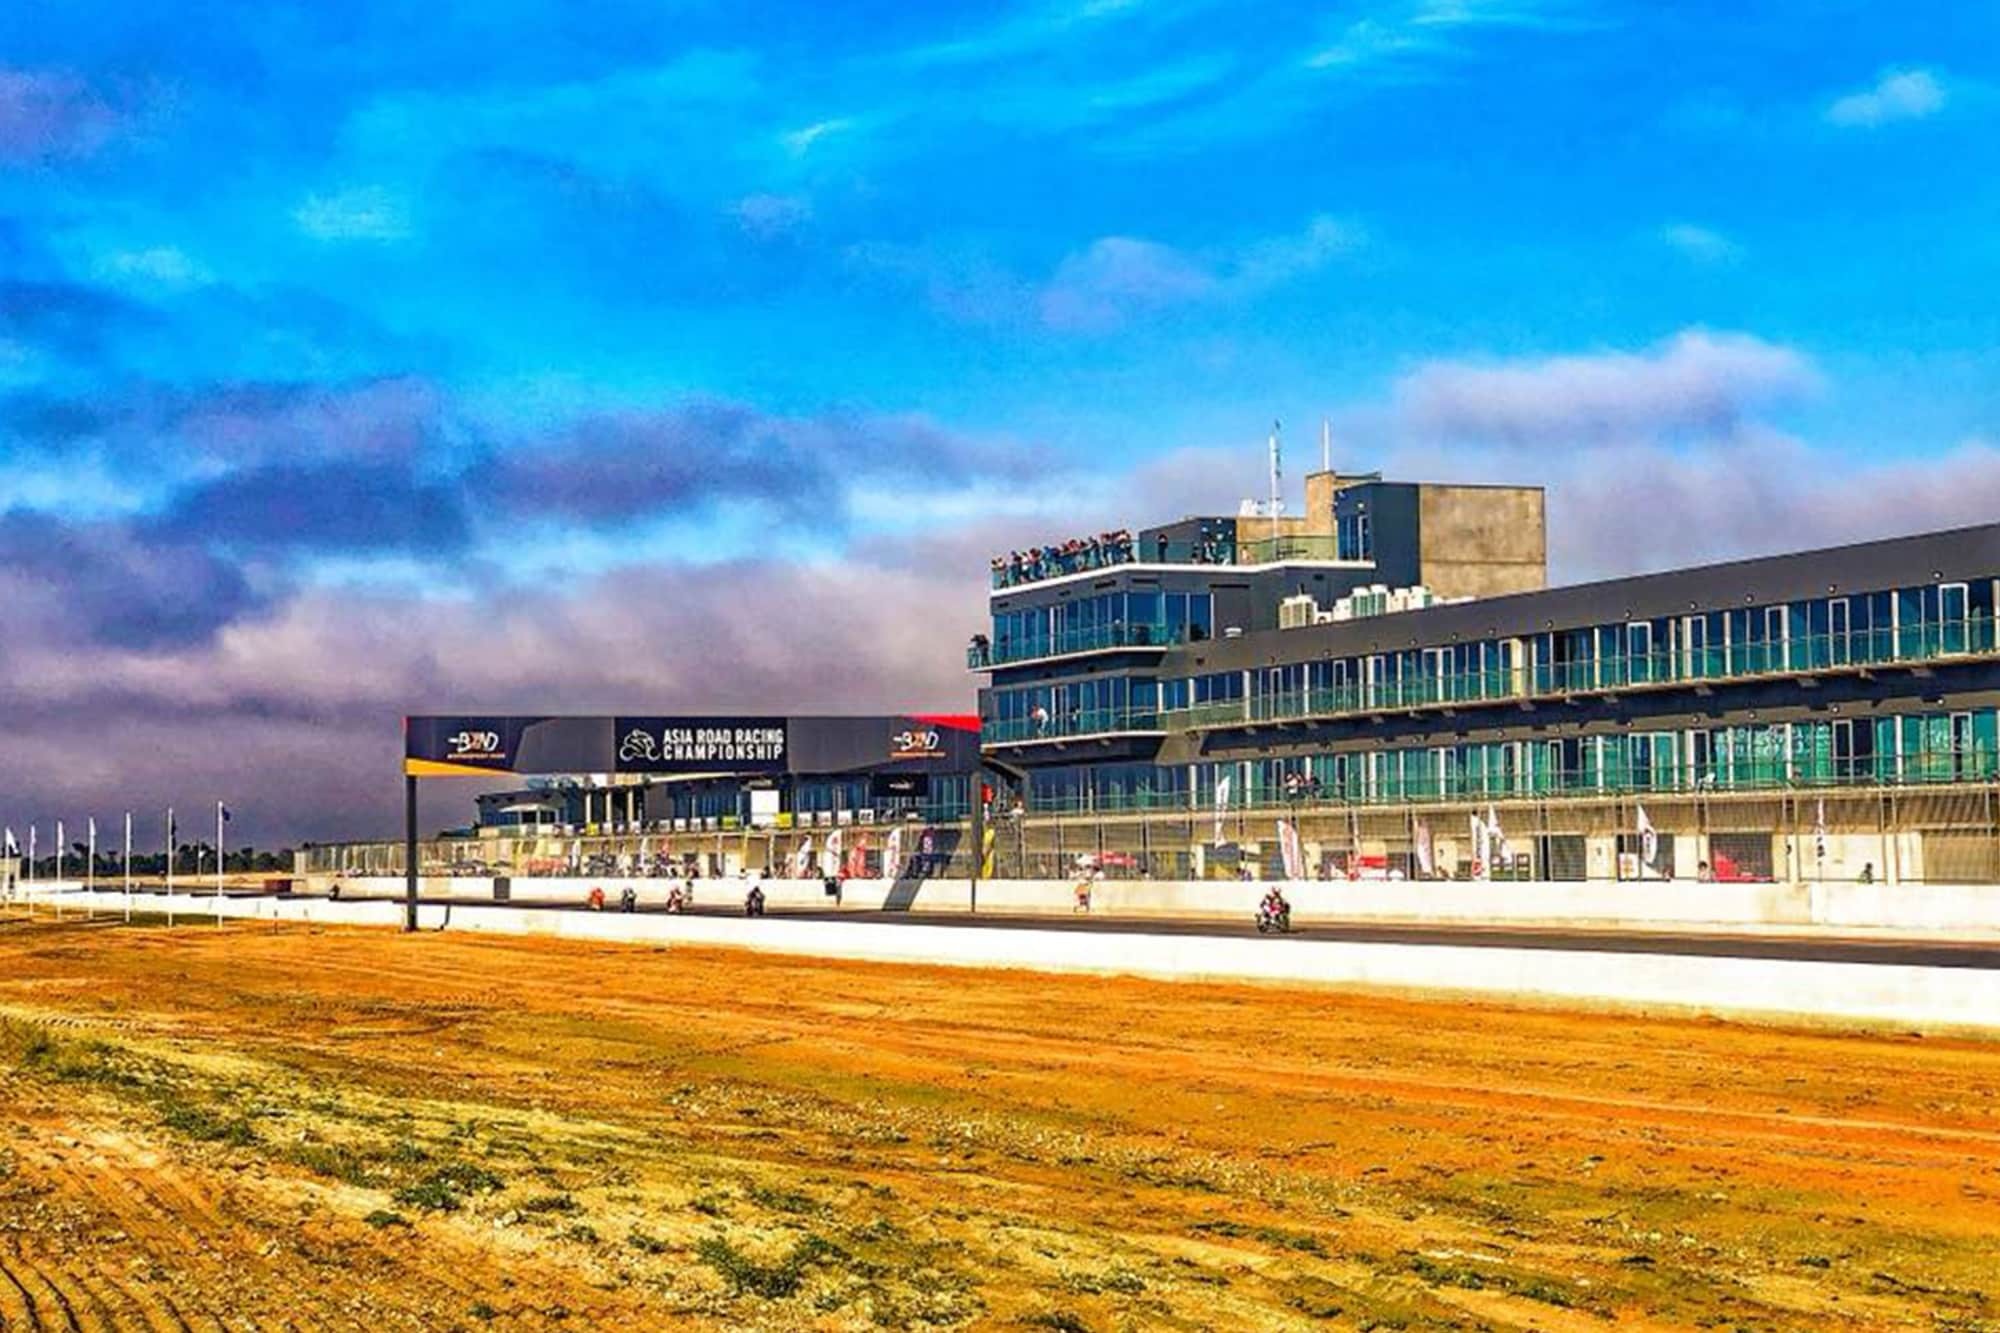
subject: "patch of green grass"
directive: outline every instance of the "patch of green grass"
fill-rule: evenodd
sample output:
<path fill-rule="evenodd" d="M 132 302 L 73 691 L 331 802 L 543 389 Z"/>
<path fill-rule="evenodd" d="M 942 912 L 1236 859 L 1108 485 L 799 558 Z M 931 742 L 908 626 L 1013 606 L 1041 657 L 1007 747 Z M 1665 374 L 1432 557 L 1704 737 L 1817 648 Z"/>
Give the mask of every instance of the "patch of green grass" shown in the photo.
<path fill-rule="evenodd" d="M 377 1209 L 369 1213 L 362 1219 L 364 1223 L 378 1230 L 393 1227 L 409 1228 L 410 1224 L 402 1215 L 389 1210 Z"/>
<path fill-rule="evenodd" d="M 240 1147 L 252 1146 L 259 1142 L 256 1131 L 241 1114 L 222 1113 L 202 1104 L 166 1099 L 160 1106 L 161 1120 L 166 1127 L 197 1141 L 220 1143 Z"/>
<path fill-rule="evenodd" d="M 504 1187 L 504 1182 L 492 1172 L 473 1163 L 453 1162 L 437 1168 L 397 1191 L 394 1196 L 396 1202 L 428 1211 L 441 1212 L 457 1211 L 471 1194 L 496 1192 Z"/>
<path fill-rule="evenodd" d="M 359 1187 L 367 1187 L 379 1182 L 379 1165 L 372 1156 L 347 1144 L 327 1143 L 301 1143 L 288 1146 L 282 1154 L 284 1159 L 314 1174 Z"/>
<path fill-rule="evenodd" d="M 627 1246 L 644 1254 L 655 1255 L 665 1253 L 670 1247 L 666 1242 L 644 1233 L 633 1231 L 627 1236 Z"/>
<path fill-rule="evenodd" d="M 573 1197 L 565 1192 L 533 1196 L 514 1205 L 519 1211 L 532 1214 L 547 1213 L 559 1213 L 568 1214 L 577 1212 L 580 1207 Z"/>
<path fill-rule="evenodd" d="M 0 1021 L 0 1050 L 20 1069 L 67 1082 L 127 1087 L 139 1086 L 143 1080 L 127 1063 L 119 1048 L 98 1040 L 73 1041 L 58 1036 L 39 1023 L 8 1019 Z"/>
<path fill-rule="evenodd" d="M 468 1311 L 470 1316 L 483 1322 L 489 1322 L 498 1317 L 498 1311 L 484 1300 L 473 1302 Z"/>
<path fill-rule="evenodd" d="M 1071 1273 L 1064 1278 L 1064 1286 L 1073 1292 L 1089 1295 L 1108 1293 L 1135 1295 L 1144 1293 L 1147 1284 L 1139 1274 L 1122 1267 L 1114 1267 L 1100 1274 Z"/>
<path fill-rule="evenodd" d="M 696 1255 L 729 1284 L 732 1295 L 752 1294 L 768 1300 L 782 1299 L 796 1294 L 808 1270 L 814 1265 L 841 1256 L 843 1251 L 823 1238 L 811 1234 L 798 1241 L 782 1259 L 769 1263 L 757 1261 L 719 1233 L 697 1241 Z"/>
<path fill-rule="evenodd" d="M 690 1201 L 689 1208 L 706 1216 L 720 1218 L 726 1215 L 726 1206 L 722 1200 L 713 1195 L 702 1195 Z"/>
<path fill-rule="evenodd" d="M 819 1207 L 817 1200 L 804 1192 L 753 1184 L 746 1188 L 746 1196 L 761 1207 L 774 1211 L 796 1214 L 805 1214 L 817 1211 Z"/>
<path fill-rule="evenodd" d="M 570 1239 L 583 1244 L 594 1245 L 599 1243 L 599 1236 L 595 1229 L 587 1224 L 579 1223 L 569 1227 L 564 1234 Z"/>

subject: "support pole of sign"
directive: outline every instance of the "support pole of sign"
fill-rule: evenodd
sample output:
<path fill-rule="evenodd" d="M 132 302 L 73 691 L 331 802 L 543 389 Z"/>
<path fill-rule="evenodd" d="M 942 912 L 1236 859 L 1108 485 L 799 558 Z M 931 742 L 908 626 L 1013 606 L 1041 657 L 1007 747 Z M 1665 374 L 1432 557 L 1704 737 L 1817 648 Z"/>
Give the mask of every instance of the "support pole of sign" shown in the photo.
<path fill-rule="evenodd" d="M 970 869 L 970 911 L 976 914 L 979 883 L 984 861 L 985 809 L 986 803 L 984 796 L 985 781 L 983 772 L 975 771 L 972 781 L 971 824 L 972 859 Z"/>
<path fill-rule="evenodd" d="M 985 837 L 986 827 L 984 791 L 987 775 L 991 774 L 1013 785 L 1013 789 L 1023 797 L 1027 794 L 1027 772 L 1020 767 L 983 755 L 971 775 L 973 861 L 971 879 L 971 910 L 976 912 L 978 887 L 986 852 Z M 1002 794 L 1002 788 L 996 784 L 994 792 L 996 799 Z"/>
<path fill-rule="evenodd" d="M 413 775 L 405 775 L 405 813 L 406 817 L 405 838 L 405 932 L 414 932 L 417 928 L 417 918 L 419 883 L 418 850 L 418 779 Z"/>

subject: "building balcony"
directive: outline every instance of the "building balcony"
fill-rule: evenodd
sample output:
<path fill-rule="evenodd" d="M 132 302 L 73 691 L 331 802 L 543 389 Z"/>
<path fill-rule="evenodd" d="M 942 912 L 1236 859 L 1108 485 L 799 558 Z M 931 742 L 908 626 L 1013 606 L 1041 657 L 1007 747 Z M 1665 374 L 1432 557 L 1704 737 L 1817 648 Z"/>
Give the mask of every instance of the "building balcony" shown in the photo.
<path fill-rule="evenodd" d="M 1706 799 L 1711 796 L 1849 794 L 1991 785 L 2000 775 L 2000 752 L 1985 744 L 1848 761 L 1763 759 L 1721 759 L 1696 765 L 1678 762 L 1642 765 L 1609 765 L 1560 770 L 1537 767 L 1504 774 L 1462 773 L 1292 787 L 1273 784 L 1236 785 L 1219 811 L 1212 791 L 1137 789 L 1030 796 L 1025 811 L 1030 814 L 1174 812 L 1199 819 L 1221 814 L 1308 814 L 1335 810 L 1533 801 Z"/>
<path fill-rule="evenodd" d="M 1326 534 L 1302 534 L 1285 536 L 1202 541 L 1125 539 L 1114 542 L 1073 543 L 996 559 L 991 567 L 991 588 L 999 592 L 1075 575 L 1135 564 L 1169 566 L 1222 566 L 1278 564 L 1290 562 L 1337 562 L 1366 565 L 1366 558 L 1342 559 L 1335 536 Z"/>
<path fill-rule="evenodd" d="M 1038 636 L 1017 640 L 1000 639 L 997 644 L 976 640 L 967 648 L 967 665 L 970 670 L 981 671 L 1000 666 L 1099 652 L 1145 649 L 1167 650 L 1180 641 L 1179 630 L 1164 623 L 1133 624 L 1114 623 L 1045 636 Z"/>
<path fill-rule="evenodd" d="M 1058 716 L 1019 719 L 987 720 L 982 723 L 982 744 L 986 746 L 1056 743 L 1082 738 L 1137 734 L 1157 734 L 1160 729 L 1157 714 L 1132 710 L 1091 710 L 1075 712 L 1066 717 Z"/>
<path fill-rule="evenodd" d="M 1784 641 L 1606 656 L 1583 662 L 1549 663 L 1467 673 L 1442 673 L 1289 692 L 1255 694 L 1243 700 L 1161 711 L 1160 724 L 1167 730 L 1205 729 L 1502 703 L 1547 702 L 1585 696 L 1863 673 L 1873 669 L 1917 669 L 1934 664 L 2000 656 L 2000 641 L 1993 618 L 1982 616 L 1911 628 L 1795 638 Z"/>

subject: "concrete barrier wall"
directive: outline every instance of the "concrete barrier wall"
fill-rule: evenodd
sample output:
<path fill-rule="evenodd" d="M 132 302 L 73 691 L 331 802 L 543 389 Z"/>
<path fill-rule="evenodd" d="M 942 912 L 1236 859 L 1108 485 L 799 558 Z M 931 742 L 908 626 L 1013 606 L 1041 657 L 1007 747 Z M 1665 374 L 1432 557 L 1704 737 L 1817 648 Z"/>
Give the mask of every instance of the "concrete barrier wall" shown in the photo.
<path fill-rule="evenodd" d="M 999 927 L 980 930 L 906 924 L 700 917 L 560 911 L 432 902 L 419 908 L 421 929 L 552 936 L 595 941 L 698 945 L 881 962 L 1430 991 L 1720 1013 L 1782 1016 L 1924 1028 L 2000 1030 L 2000 970 L 1699 956 L 1318 941 L 1310 939 L 1050 931 Z M 306 898 L 238 898 L 219 904 L 225 917 L 381 927 L 401 924 L 401 904 Z M 60 893 L 68 907 L 122 913 L 122 893 Z M 136 894 L 134 910 L 157 914 L 167 905 L 159 894 Z M 175 906 L 193 922 L 203 917 L 178 898 Z"/>
<path fill-rule="evenodd" d="M 1692 928 L 1819 927 L 1913 933 L 2000 934 L 2000 885 L 1712 883 L 1661 880 L 1636 882 L 1312 881 L 1284 885 L 1300 922 L 1369 922 L 1611 925 Z M 1104 915 L 1249 918 L 1267 885 L 1228 881 L 1104 881 L 1093 889 L 1093 910 Z M 972 904 L 968 880 L 849 880 L 842 893 L 841 906 L 854 910 L 968 911 Z M 999 913 L 1071 913 L 1075 908 L 1072 882 L 997 880 L 978 884 L 978 909 Z M 523 899 L 583 902 L 594 886 L 613 902 L 628 884 L 650 905 L 664 901 L 670 881 L 655 879 L 525 878 L 512 879 L 512 894 Z M 426 877 L 420 881 L 424 898 L 491 902 L 493 882 L 486 877 Z M 830 906 L 819 880 L 765 880 L 768 904 L 779 907 Z M 697 903 L 739 906 L 749 885 L 743 880 L 702 880 L 694 885 Z M 348 892 L 401 894 L 400 877 L 341 878 Z M 325 893 L 333 878 L 314 876 L 304 886 L 308 893 Z"/>

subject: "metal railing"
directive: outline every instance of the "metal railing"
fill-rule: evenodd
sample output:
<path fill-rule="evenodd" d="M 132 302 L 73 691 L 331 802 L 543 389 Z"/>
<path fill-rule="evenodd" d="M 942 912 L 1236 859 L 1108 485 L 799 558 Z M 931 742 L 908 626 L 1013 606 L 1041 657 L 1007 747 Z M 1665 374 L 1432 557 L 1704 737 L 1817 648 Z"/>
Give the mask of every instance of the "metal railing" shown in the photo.
<path fill-rule="evenodd" d="M 1180 628 L 1162 622 L 1129 624 L 1114 622 L 1107 625 L 1098 625 L 1018 639 L 1004 639 L 992 644 L 973 644 L 968 648 L 967 659 L 969 669 L 980 670 L 993 666 L 1067 655 L 1123 648 L 1169 648 L 1182 640 Z"/>
<path fill-rule="evenodd" d="M 1410 804 L 1652 795 L 1692 797 L 1790 792 L 1872 790 L 1991 783 L 2000 778 L 2000 749 L 1976 745 L 1957 749 L 1824 762 L 1764 758 L 1721 761 L 1696 766 L 1683 763 L 1603 765 L 1560 770 L 1533 767 L 1502 773 L 1452 772 L 1311 785 L 1233 784 L 1225 811 L 1278 811 L 1325 806 L 1390 807 Z M 1215 810 L 1213 792 L 1139 789 L 1055 797 L 1036 795 L 1028 801 L 1029 814 L 1177 812 L 1201 815 Z"/>
<path fill-rule="evenodd" d="M 1336 536 L 1329 534 L 1299 534 L 1234 540 L 1130 540 L 1112 543 L 1101 542 L 1074 550 L 1051 549 L 1023 553 L 1018 560 L 1001 559 L 991 567 L 992 589 L 1003 590 L 1131 563 L 1174 565 L 1214 565 L 1265 564 L 1298 561 L 1326 562 L 1340 560 Z"/>
<path fill-rule="evenodd" d="M 1781 642 L 1611 655 L 1579 663 L 1544 663 L 1460 673 L 1437 673 L 1390 681 L 1362 682 L 1296 691 L 1257 693 L 1240 702 L 1161 711 L 1161 726 L 1173 730 L 1390 711 L 1405 711 L 1496 701 L 1561 698 L 1605 692 L 1822 674 L 1878 666 L 1911 666 L 1996 653 L 1995 619 L 1980 616 L 1910 628 L 1800 637 Z M 1366 658 L 1348 660 L 1357 673 L 1365 669 Z"/>
<path fill-rule="evenodd" d="M 1029 743 L 1078 736 L 1130 732 L 1155 732 L 1159 730 L 1158 715 L 1150 711 L 1109 709 L 1105 710 L 1081 710 L 1065 716 L 1051 715 L 1045 718 L 994 720 L 982 723 L 982 743 L 987 744 Z"/>

